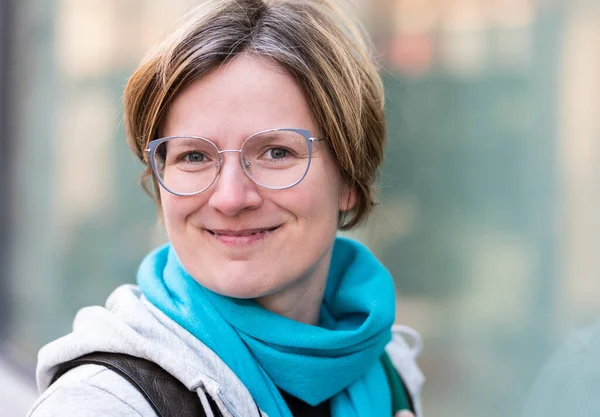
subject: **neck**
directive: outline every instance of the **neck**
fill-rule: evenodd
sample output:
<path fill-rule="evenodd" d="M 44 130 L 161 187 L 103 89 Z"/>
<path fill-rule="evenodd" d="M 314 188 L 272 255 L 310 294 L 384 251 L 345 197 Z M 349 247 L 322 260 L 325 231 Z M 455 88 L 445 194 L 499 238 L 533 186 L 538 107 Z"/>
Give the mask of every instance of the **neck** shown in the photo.
<path fill-rule="evenodd" d="M 316 267 L 286 287 L 274 293 L 257 298 L 255 301 L 260 305 L 267 310 L 290 319 L 296 321 L 312 325 L 318 325 L 321 305 L 323 300 L 331 258 L 332 251 L 330 249 L 327 254 L 320 260 Z"/>

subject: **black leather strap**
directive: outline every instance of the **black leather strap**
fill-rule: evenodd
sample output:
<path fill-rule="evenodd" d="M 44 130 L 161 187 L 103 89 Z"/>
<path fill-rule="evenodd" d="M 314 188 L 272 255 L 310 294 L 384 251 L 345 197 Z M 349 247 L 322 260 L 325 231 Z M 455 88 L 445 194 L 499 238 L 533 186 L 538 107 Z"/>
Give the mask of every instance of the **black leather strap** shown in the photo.
<path fill-rule="evenodd" d="M 196 393 L 190 390 L 172 375 L 155 363 L 141 358 L 118 353 L 95 352 L 62 364 L 52 379 L 52 383 L 69 370 L 81 365 L 88 364 L 102 365 L 119 374 L 134 386 L 146 399 L 159 417 L 205 417 L 206 413 Z M 207 395 L 208 400 L 212 411 L 215 416 L 222 416 L 214 400 Z"/>

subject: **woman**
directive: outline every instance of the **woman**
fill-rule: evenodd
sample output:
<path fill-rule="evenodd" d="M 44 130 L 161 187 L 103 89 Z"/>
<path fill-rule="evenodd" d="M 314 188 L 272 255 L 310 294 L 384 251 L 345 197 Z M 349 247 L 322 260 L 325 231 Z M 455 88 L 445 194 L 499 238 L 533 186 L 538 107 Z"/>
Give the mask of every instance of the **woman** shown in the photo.
<path fill-rule="evenodd" d="M 170 241 L 148 255 L 139 268 L 137 286 L 122 286 L 109 297 L 105 308 L 91 307 L 79 311 L 71 334 L 47 345 L 39 352 L 38 382 L 42 395 L 29 414 L 34 417 L 53 415 L 156 415 L 146 399 L 125 378 L 101 365 L 82 365 L 71 370 L 50 384 L 61 364 L 91 352 L 119 352 L 155 362 L 197 394 L 203 405 L 209 397 L 225 416 L 392 416 L 392 399 L 404 393 L 389 384 L 381 358 L 386 350 L 403 380 L 411 406 L 417 411 L 421 376 L 414 362 L 415 353 L 398 335 L 390 343 L 395 301 L 392 280 L 385 268 L 361 244 L 336 237 L 337 229 L 350 230 L 366 218 L 374 204 L 372 187 L 383 156 L 385 129 L 381 81 L 357 28 L 334 6 L 321 1 L 215 0 L 198 6 L 179 30 L 150 53 L 129 81 L 124 94 L 124 111 L 129 143 L 135 154 L 144 162 Z"/>

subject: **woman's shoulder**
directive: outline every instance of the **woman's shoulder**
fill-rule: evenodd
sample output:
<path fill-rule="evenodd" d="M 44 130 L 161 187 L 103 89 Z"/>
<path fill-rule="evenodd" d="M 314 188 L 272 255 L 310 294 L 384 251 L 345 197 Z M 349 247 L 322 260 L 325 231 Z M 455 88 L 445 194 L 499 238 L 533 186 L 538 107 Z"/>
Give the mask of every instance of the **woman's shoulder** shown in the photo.
<path fill-rule="evenodd" d="M 132 416 L 155 417 L 156 414 L 140 392 L 120 375 L 102 366 L 89 364 L 77 367 L 69 371 L 62 376 L 45 391 L 41 395 L 31 408 L 28 417 L 73 416 Z"/>

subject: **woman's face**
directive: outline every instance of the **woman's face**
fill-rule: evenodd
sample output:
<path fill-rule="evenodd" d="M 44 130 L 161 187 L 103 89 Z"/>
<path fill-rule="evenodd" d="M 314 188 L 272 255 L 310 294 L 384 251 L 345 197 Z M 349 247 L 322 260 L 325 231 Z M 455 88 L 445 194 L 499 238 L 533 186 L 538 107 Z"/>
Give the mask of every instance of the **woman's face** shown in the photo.
<path fill-rule="evenodd" d="M 294 187 L 282 190 L 271 190 L 260 187 L 247 177 L 241 166 L 237 152 L 222 153 L 223 163 L 218 179 L 205 192 L 192 196 L 176 196 L 161 188 L 161 198 L 166 228 L 171 242 L 185 268 L 200 284 L 217 293 L 238 298 L 259 298 L 281 293 L 291 293 L 303 298 L 311 288 L 324 287 L 329 266 L 333 241 L 336 233 L 338 211 L 350 208 L 355 196 L 344 186 L 332 155 L 324 142 L 313 143 L 312 161 L 306 177 Z M 292 76 L 268 59 L 240 55 L 228 64 L 216 69 L 184 89 L 173 102 L 162 129 L 163 136 L 201 136 L 214 142 L 220 150 L 239 149 L 246 138 L 258 131 L 275 128 L 301 128 L 309 130 L 314 137 L 319 135 L 304 95 Z"/>

